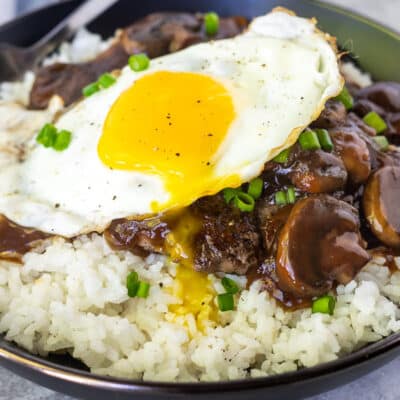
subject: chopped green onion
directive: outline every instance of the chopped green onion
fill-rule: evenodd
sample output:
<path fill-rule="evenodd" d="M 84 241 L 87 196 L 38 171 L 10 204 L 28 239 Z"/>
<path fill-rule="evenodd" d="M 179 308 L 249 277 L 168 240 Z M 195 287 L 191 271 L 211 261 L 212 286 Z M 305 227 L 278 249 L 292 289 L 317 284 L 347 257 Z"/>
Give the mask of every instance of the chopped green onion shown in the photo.
<path fill-rule="evenodd" d="M 132 271 L 127 277 L 126 281 L 126 285 L 128 290 L 128 296 L 131 297 L 135 297 L 137 294 L 139 286 L 138 274 L 134 271 Z"/>
<path fill-rule="evenodd" d="M 230 311 L 234 309 L 234 301 L 233 294 L 231 293 L 225 293 L 223 294 L 219 294 L 217 297 L 218 306 L 220 310 L 220 311 L 224 312 L 226 311 Z"/>
<path fill-rule="evenodd" d="M 36 138 L 36 141 L 41 144 L 45 147 L 47 148 L 49 147 L 53 147 L 57 137 L 57 130 L 55 126 L 51 124 L 47 123 L 42 128 Z"/>
<path fill-rule="evenodd" d="M 71 137 L 72 135 L 70 131 L 65 130 L 61 130 L 57 135 L 56 139 L 53 145 L 53 148 L 58 151 L 62 151 L 66 149 L 69 145 L 71 141 Z"/>
<path fill-rule="evenodd" d="M 217 34 L 219 29 L 219 16 L 214 12 L 210 12 L 204 15 L 204 25 L 206 33 L 209 36 L 213 36 Z"/>
<path fill-rule="evenodd" d="M 101 75 L 97 82 L 99 86 L 105 89 L 108 88 L 114 84 L 115 84 L 116 80 L 115 77 L 108 73 L 104 73 L 106 74 Z"/>
<path fill-rule="evenodd" d="M 240 189 L 227 188 L 222 191 L 225 202 L 228 204 L 230 203 L 240 190 Z"/>
<path fill-rule="evenodd" d="M 88 97 L 92 95 L 100 90 L 100 87 L 97 81 L 86 86 L 82 89 L 82 93 L 84 97 Z"/>
<path fill-rule="evenodd" d="M 303 150 L 308 150 L 312 151 L 313 150 L 317 150 L 321 148 L 321 145 L 315 132 L 311 130 L 306 130 L 300 134 L 299 141 L 300 145 Z"/>
<path fill-rule="evenodd" d="M 346 86 L 344 86 L 342 92 L 334 99 L 341 102 L 345 107 L 348 110 L 352 109 L 354 104 L 354 100 L 350 93 L 349 92 Z"/>
<path fill-rule="evenodd" d="M 366 124 L 375 129 L 378 134 L 381 133 L 387 129 L 387 125 L 383 119 L 377 113 L 372 111 L 373 112 L 368 113 L 363 119 Z"/>
<path fill-rule="evenodd" d="M 261 196 L 263 188 L 263 180 L 260 178 L 254 178 L 249 184 L 247 193 L 251 196 L 256 200 Z"/>
<path fill-rule="evenodd" d="M 336 302 L 335 298 L 329 295 L 325 295 L 313 301 L 312 306 L 312 313 L 322 313 L 326 314 L 333 315 Z"/>
<path fill-rule="evenodd" d="M 330 136 L 327 130 L 325 129 L 315 129 L 318 139 L 323 150 L 330 152 L 333 150 L 334 146 Z"/>
<path fill-rule="evenodd" d="M 273 157 L 273 161 L 279 163 L 283 163 L 287 162 L 292 148 L 288 148 L 279 153 L 274 159 Z"/>
<path fill-rule="evenodd" d="M 372 138 L 374 139 L 374 140 L 380 148 L 381 151 L 384 151 L 388 149 L 389 145 L 389 143 L 386 137 L 384 136 L 376 136 Z"/>
<path fill-rule="evenodd" d="M 276 205 L 286 205 L 287 203 L 287 197 L 285 192 L 283 191 L 279 191 L 275 193 L 275 201 Z"/>
<path fill-rule="evenodd" d="M 149 66 L 150 64 L 150 60 L 147 55 L 143 53 L 141 53 L 137 54 L 131 55 L 128 62 L 130 67 L 133 71 L 138 72 L 146 70 Z"/>
<path fill-rule="evenodd" d="M 246 193 L 239 191 L 233 199 L 234 205 L 242 211 L 245 212 L 250 212 L 254 210 L 255 205 L 255 201 L 253 197 Z"/>
<path fill-rule="evenodd" d="M 289 187 L 286 191 L 279 191 L 275 193 L 275 204 L 277 205 L 281 205 L 294 204 L 296 200 L 296 195 L 295 191 L 293 187 Z"/>
<path fill-rule="evenodd" d="M 288 204 L 294 204 L 296 200 L 296 195 L 295 191 L 293 187 L 291 187 L 287 189 L 286 195 L 286 199 Z"/>
<path fill-rule="evenodd" d="M 223 277 L 221 281 L 222 286 L 223 286 L 227 293 L 236 294 L 239 290 L 239 288 L 236 282 L 233 280 L 229 278 L 225 277 Z"/>
<path fill-rule="evenodd" d="M 150 286 L 150 284 L 145 282 L 140 281 L 139 284 L 137 291 L 136 296 L 142 298 L 147 298 L 149 294 Z"/>

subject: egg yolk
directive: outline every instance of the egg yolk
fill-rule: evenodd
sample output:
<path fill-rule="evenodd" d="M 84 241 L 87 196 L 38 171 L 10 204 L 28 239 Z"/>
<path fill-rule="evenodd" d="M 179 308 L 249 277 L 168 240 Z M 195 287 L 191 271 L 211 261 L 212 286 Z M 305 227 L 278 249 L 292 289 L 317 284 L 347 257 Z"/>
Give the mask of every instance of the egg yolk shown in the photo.
<path fill-rule="evenodd" d="M 164 216 L 164 220 L 171 229 L 165 240 L 165 250 L 173 261 L 178 264 L 177 271 L 172 290 L 172 294 L 181 300 L 181 304 L 174 304 L 169 306 L 170 316 L 171 321 L 177 322 L 187 326 L 192 336 L 195 332 L 191 332 L 191 327 L 187 320 L 188 315 L 192 316 L 197 329 L 204 333 L 208 326 L 217 320 L 217 311 L 214 304 L 215 292 L 206 274 L 202 272 L 198 272 L 193 269 L 194 259 L 193 249 L 197 232 L 201 229 L 202 222 L 191 212 L 188 207 L 177 212 Z"/>
<path fill-rule="evenodd" d="M 152 203 L 152 211 L 157 212 L 169 208 L 187 205 L 202 196 L 213 194 L 228 186 L 239 186 L 240 180 L 239 176 L 230 175 L 222 179 L 214 176 L 215 155 L 224 140 L 235 117 L 234 105 L 229 92 L 220 82 L 208 76 L 195 73 L 160 71 L 143 76 L 139 79 L 116 100 L 106 119 L 98 146 L 98 154 L 103 163 L 114 169 L 138 171 L 157 175 L 161 177 L 170 196 L 168 204 Z"/>
<path fill-rule="evenodd" d="M 206 274 L 198 272 L 181 265 L 177 266 L 177 272 L 172 289 L 172 294 L 181 300 L 181 304 L 174 304 L 169 306 L 170 315 L 167 317 L 172 322 L 176 322 L 188 325 L 185 318 L 188 314 L 192 316 L 198 330 L 204 333 L 209 325 L 217 320 L 217 312 L 213 301 L 215 296 L 215 292 Z M 195 333 L 191 332 L 192 336 Z"/>

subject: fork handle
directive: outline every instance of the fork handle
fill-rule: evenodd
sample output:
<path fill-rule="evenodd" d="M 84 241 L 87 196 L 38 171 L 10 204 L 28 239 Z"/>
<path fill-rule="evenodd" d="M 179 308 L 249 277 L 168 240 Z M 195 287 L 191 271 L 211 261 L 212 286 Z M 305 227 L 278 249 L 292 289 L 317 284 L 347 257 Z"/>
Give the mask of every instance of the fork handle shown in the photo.
<path fill-rule="evenodd" d="M 81 28 L 85 26 L 113 5 L 120 0 L 86 0 L 83 4 L 78 7 L 57 25 L 48 33 L 31 47 L 35 54 L 36 62 L 39 62 L 51 52 L 55 50 L 64 40 L 68 39 Z"/>

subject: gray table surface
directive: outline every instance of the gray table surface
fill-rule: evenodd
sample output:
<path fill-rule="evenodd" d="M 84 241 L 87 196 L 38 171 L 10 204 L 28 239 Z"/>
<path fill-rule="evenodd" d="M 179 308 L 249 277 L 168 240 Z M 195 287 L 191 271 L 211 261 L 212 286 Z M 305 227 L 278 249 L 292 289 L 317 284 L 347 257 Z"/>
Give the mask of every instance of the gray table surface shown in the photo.
<path fill-rule="evenodd" d="M 398 372 L 400 369 L 400 358 L 365 377 L 345 386 L 324 394 L 308 399 L 311 400 L 338 400 L 345 399 L 347 400 L 360 398 L 364 400 L 394 400 L 400 398 L 400 394 L 398 388 Z M 0 367 L 0 400 L 72 400 L 70 397 L 59 394 L 43 388 L 14 375 L 8 371 Z M 330 2 L 345 6 L 357 10 L 400 31 L 400 0 L 331 0 Z"/>

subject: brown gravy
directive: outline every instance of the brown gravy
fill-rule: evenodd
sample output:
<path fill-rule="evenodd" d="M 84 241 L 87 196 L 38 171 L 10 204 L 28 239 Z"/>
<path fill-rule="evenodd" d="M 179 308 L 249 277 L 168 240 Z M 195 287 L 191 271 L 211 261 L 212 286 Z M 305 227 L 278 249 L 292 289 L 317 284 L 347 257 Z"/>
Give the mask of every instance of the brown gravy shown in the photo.
<path fill-rule="evenodd" d="M 22 256 L 34 248 L 39 242 L 52 236 L 52 235 L 33 229 L 20 226 L 7 219 L 4 215 L 0 215 L 0 259 L 18 262 L 22 262 Z"/>
<path fill-rule="evenodd" d="M 247 279 L 247 288 L 249 288 L 254 281 L 261 280 L 262 282 L 262 288 L 268 292 L 278 303 L 283 309 L 293 311 L 300 309 L 311 307 L 312 299 L 308 298 L 302 298 L 294 296 L 281 290 L 278 285 L 275 273 L 275 261 L 273 257 L 271 257 L 265 261 L 259 268 L 249 270 L 246 275 Z"/>

